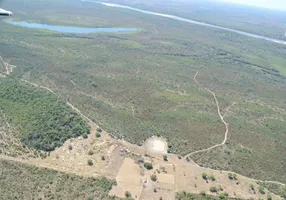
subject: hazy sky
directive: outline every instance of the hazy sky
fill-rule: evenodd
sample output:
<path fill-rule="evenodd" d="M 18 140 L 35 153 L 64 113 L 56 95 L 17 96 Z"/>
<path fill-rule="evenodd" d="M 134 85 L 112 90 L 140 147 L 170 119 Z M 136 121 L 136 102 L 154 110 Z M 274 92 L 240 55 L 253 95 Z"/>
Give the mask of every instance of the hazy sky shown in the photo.
<path fill-rule="evenodd" d="M 273 9 L 286 10 L 286 0 L 223 0 L 226 1 L 231 2 L 244 4 L 257 6 L 269 8 Z"/>

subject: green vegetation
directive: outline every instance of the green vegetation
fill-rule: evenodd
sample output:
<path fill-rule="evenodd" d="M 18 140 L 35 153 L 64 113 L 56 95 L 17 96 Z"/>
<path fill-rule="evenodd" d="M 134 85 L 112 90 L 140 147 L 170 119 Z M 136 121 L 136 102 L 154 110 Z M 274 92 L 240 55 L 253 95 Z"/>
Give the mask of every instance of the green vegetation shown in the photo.
<path fill-rule="evenodd" d="M 26 145 L 41 150 L 50 151 L 63 144 L 67 139 L 89 133 L 89 128 L 79 115 L 74 112 L 61 100 L 54 95 L 50 93 L 26 84 L 17 80 L 11 78 L 1 79 L 0 80 L 1 87 L 0 88 L 0 110 L 2 110 L 9 122 L 20 129 L 20 140 Z"/>
<path fill-rule="evenodd" d="M 130 192 L 128 191 L 125 192 L 125 197 L 127 198 L 131 198 L 132 197 Z"/>
<path fill-rule="evenodd" d="M 267 196 L 267 200 L 272 200 L 272 197 L 269 193 Z"/>
<path fill-rule="evenodd" d="M 101 137 L 101 134 L 98 132 L 96 132 L 96 136 L 97 138 Z"/>
<path fill-rule="evenodd" d="M 212 193 L 217 192 L 217 188 L 215 186 L 211 186 L 213 187 L 210 187 L 210 192 L 214 192 Z"/>
<path fill-rule="evenodd" d="M 232 180 L 233 178 L 234 180 L 234 176 L 233 173 L 228 173 L 228 178 Z"/>
<path fill-rule="evenodd" d="M 185 23 L 131 11 L 113 8 L 87 2 L 56 0 L 47 1 L 25 0 L 13 0 L 13 3 L 7 1 L 7 5 L 21 21 L 30 21 L 48 24 L 93 27 L 133 27 L 145 30 L 139 33 L 127 34 L 115 33 L 78 34 L 60 33 L 12 26 L 4 22 L 0 22 L 0 54 L 4 60 L 16 66 L 10 76 L 27 80 L 52 89 L 60 95 L 59 101 L 67 100 L 78 108 L 85 115 L 99 124 L 101 128 L 109 132 L 113 137 L 120 138 L 139 145 L 148 138 L 158 133 L 172 145 L 167 151 L 184 156 L 191 152 L 223 142 L 225 129 L 218 116 L 216 106 L 213 102 L 213 96 L 194 82 L 193 77 L 195 73 L 199 72 L 197 79 L 202 86 L 208 88 L 216 93 L 222 114 L 226 114 L 225 119 L 230 128 L 227 144 L 207 152 L 192 155 L 191 158 L 201 166 L 232 171 L 253 178 L 286 182 L 285 168 L 286 160 L 285 154 L 286 142 L 285 130 L 286 106 L 286 79 L 281 73 L 286 73 L 285 46 L 224 31 Z M 264 35 L 278 35 L 282 36 L 285 28 L 281 28 L 282 21 L 261 19 L 254 14 L 231 18 L 224 17 L 234 13 L 232 9 L 226 9 L 215 18 L 217 11 L 208 6 L 209 11 L 196 13 L 195 19 L 219 21 L 224 25 L 233 25 L 257 31 Z M 226 112 L 226 109 L 234 102 L 238 102 Z M 71 10 L 77 10 L 76 14 L 70 15 Z M 0 67 L 2 73 L 5 69 L 1 62 Z M 189 16 L 183 9 L 181 15 Z M 273 21 L 277 22 L 273 30 Z M 185 6 L 179 5 L 176 9 Z M 20 126 L 16 121 L 15 126 Z"/>
<path fill-rule="evenodd" d="M 238 199 L 236 198 L 231 198 L 226 195 L 223 193 L 222 193 L 218 196 L 214 196 L 206 195 L 204 192 L 200 194 L 191 194 L 184 191 L 182 192 L 178 192 L 176 195 L 176 200 L 219 200 L 223 198 L 220 197 L 224 197 L 223 199 L 231 200 Z M 240 200 L 244 200 L 240 198 L 239 198 Z"/>
<path fill-rule="evenodd" d="M 224 193 L 220 193 L 219 196 L 220 199 L 225 199 L 225 194 Z"/>
<path fill-rule="evenodd" d="M 167 155 L 163 155 L 163 159 L 164 161 L 168 161 Z"/>
<path fill-rule="evenodd" d="M 216 180 L 214 176 L 212 174 L 210 177 L 210 180 L 215 181 Z"/>
<path fill-rule="evenodd" d="M 254 190 L 254 184 L 251 183 L 249 186 L 251 190 Z"/>
<path fill-rule="evenodd" d="M 265 194 L 264 188 L 265 189 L 263 186 L 259 186 L 258 189 L 258 190 L 261 194 Z"/>
<path fill-rule="evenodd" d="M 89 159 L 87 162 L 88 165 L 91 166 L 93 165 L 93 161 Z"/>
<path fill-rule="evenodd" d="M 207 180 L 208 177 L 206 173 L 204 173 L 206 172 L 202 173 L 202 178 L 206 180 Z"/>
<path fill-rule="evenodd" d="M 281 196 L 282 200 L 283 198 L 286 199 L 286 186 L 283 186 L 278 184 L 272 183 L 262 182 L 258 182 L 258 184 L 266 188 L 271 192 L 280 196 Z"/>
<path fill-rule="evenodd" d="M 151 163 L 146 162 L 145 161 L 144 166 L 147 170 L 149 170 L 153 169 L 153 167 Z"/>
<path fill-rule="evenodd" d="M 64 200 L 77 199 L 86 199 L 88 198 L 106 200 L 113 199 L 107 195 L 112 187 L 111 182 L 105 178 L 87 178 L 71 174 L 64 173 L 44 168 L 40 168 L 12 161 L 0 160 L 1 177 L 0 180 L 0 186 L 1 199 L 38 199 L 40 195 L 46 199 L 60 199 Z"/>

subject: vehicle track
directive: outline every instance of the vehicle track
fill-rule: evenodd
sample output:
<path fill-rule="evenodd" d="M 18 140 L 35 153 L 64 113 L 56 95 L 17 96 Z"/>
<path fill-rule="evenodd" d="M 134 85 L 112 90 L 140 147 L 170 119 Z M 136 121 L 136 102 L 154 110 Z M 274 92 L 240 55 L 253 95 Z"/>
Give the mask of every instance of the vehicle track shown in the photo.
<path fill-rule="evenodd" d="M 224 117 L 221 113 L 220 110 L 219 103 L 214 92 L 213 92 L 207 88 L 202 86 L 197 80 L 196 78 L 199 72 L 196 72 L 195 76 L 194 74 L 194 80 L 198 86 L 199 84 L 199 86 L 204 89 L 213 95 L 214 99 L 216 103 L 217 109 L 218 114 L 222 122 L 224 123 L 226 131 L 225 131 L 224 135 L 224 139 L 222 143 L 215 145 L 205 149 L 195 151 L 188 154 L 183 158 L 187 159 L 190 156 L 195 154 L 208 151 L 217 147 L 223 146 L 226 143 L 228 135 L 229 129 L 228 124 L 225 122 Z"/>

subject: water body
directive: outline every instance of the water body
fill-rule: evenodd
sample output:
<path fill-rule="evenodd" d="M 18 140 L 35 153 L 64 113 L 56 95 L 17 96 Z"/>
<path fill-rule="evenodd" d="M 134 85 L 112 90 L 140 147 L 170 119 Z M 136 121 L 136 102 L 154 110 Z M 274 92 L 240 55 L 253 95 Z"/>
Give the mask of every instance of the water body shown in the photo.
<path fill-rule="evenodd" d="M 5 21 L 11 24 L 30 28 L 45 29 L 49 30 L 54 31 L 65 33 L 86 33 L 105 32 L 134 32 L 139 30 L 135 28 L 92 28 L 76 27 L 60 26 L 48 25 L 46 24 L 30 23 L 23 21 L 15 22 L 17 21 L 9 20 Z"/>
<path fill-rule="evenodd" d="M 286 45 L 286 41 L 279 40 L 272 38 L 246 32 L 233 29 L 220 26 L 218 26 L 206 23 L 193 20 L 176 16 L 167 14 L 160 13 L 144 10 L 139 9 L 128 6 L 117 4 L 101 2 L 97 1 L 87 0 L 81 0 L 87 2 L 99 3 L 105 5 L 105 6 L 114 7 L 127 9 L 143 13 L 145 14 L 158 16 L 167 18 L 179 21 L 181 21 L 193 24 L 209 27 L 223 30 L 236 33 L 238 34 L 247 36 L 259 39 L 267 40 L 268 41 Z"/>

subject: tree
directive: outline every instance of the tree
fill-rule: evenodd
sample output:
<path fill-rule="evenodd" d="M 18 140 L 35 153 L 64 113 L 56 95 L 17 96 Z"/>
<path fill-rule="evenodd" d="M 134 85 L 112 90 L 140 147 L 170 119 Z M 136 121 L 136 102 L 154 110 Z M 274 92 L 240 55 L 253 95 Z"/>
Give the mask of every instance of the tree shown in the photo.
<path fill-rule="evenodd" d="M 164 161 L 168 161 L 167 155 L 163 155 L 163 159 Z"/>
<path fill-rule="evenodd" d="M 101 134 L 98 132 L 96 132 L 96 136 L 97 138 L 101 137 Z"/>
<path fill-rule="evenodd" d="M 233 178 L 233 174 L 232 173 L 228 173 L 228 178 L 232 180 Z"/>
<path fill-rule="evenodd" d="M 125 197 L 127 198 L 131 198 L 131 193 L 128 191 L 125 192 Z"/>
<path fill-rule="evenodd" d="M 219 196 L 220 199 L 225 199 L 225 194 L 224 193 L 220 193 Z"/>
<path fill-rule="evenodd" d="M 146 162 L 145 161 L 144 166 L 147 170 L 149 170 L 153 169 L 153 167 L 151 163 Z"/>
<path fill-rule="evenodd" d="M 265 194 L 264 187 L 263 186 L 259 186 L 259 188 L 258 189 L 261 194 Z"/>
<path fill-rule="evenodd" d="M 153 182 L 157 181 L 157 176 L 154 174 L 152 174 L 151 177 L 150 177 Z"/>
<path fill-rule="evenodd" d="M 272 197 L 269 193 L 267 196 L 267 200 L 272 200 Z"/>
<path fill-rule="evenodd" d="M 251 190 L 254 190 L 254 184 L 252 182 L 249 186 Z"/>
<path fill-rule="evenodd" d="M 93 161 L 89 159 L 87 163 L 88 163 L 89 166 L 92 166 L 93 165 Z"/>
<path fill-rule="evenodd" d="M 215 178 L 212 174 L 210 177 L 210 180 L 215 181 Z"/>
<path fill-rule="evenodd" d="M 217 192 L 217 191 L 216 187 L 212 186 L 211 188 L 210 186 L 210 192 L 214 192 L 212 193 L 216 192 Z"/>
<path fill-rule="evenodd" d="M 206 180 L 207 179 L 207 175 L 204 171 L 204 173 L 202 173 L 202 178 Z"/>
<path fill-rule="evenodd" d="M 200 193 L 203 197 L 204 195 L 205 197 L 206 193 L 205 191 L 201 191 Z"/>

